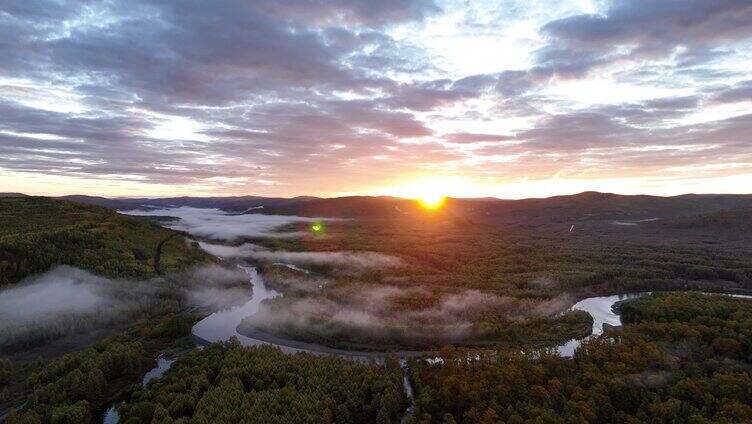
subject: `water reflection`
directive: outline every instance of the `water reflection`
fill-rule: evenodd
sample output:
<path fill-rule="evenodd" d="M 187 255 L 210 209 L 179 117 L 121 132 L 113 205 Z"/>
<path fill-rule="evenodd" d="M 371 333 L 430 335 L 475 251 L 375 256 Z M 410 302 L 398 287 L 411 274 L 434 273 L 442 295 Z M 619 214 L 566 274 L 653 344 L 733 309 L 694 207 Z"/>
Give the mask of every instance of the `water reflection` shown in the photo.
<path fill-rule="evenodd" d="M 146 387 L 149 382 L 164 375 L 175 361 L 175 359 L 168 359 L 161 355 L 157 359 L 157 365 L 152 369 L 146 373 L 144 375 L 142 379 L 142 386 Z M 104 424 L 118 424 L 120 419 L 119 413 L 114 404 L 105 411 L 102 422 Z"/>
<path fill-rule="evenodd" d="M 651 294 L 653 292 L 638 292 L 633 293 L 586 298 L 572 306 L 569 310 L 579 310 L 587 312 L 593 317 L 593 326 L 591 335 L 581 339 L 573 339 L 557 347 L 557 352 L 564 357 L 572 357 L 576 349 L 585 341 L 591 338 L 603 334 L 603 324 L 608 324 L 614 326 L 622 326 L 621 316 L 614 311 L 613 308 L 615 304 L 621 301 L 640 297 Z M 710 295 L 724 295 L 736 298 L 752 299 L 752 296 L 736 294 L 708 293 L 700 293 Z"/>
<path fill-rule="evenodd" d="M 160 355 L 157 359 L 157 366 L 148 372 L 143 376 L 142 383 L 144 387 L 152 380 L 161 377 L 170 367 L 175 360 L 173 359 L 167 359 Z"/>
<path fill-rule="evenodd" d="M 622 326 L 621 316 L 613 311 L 613 306 L 618 302 L 643 296 L 649 294 L 649 292 L 644 292 L 640 293 L 634 293 L 586 298 L 578 302 L 569 309 L 574 310 L 584 311 L 590 314 L 593 319 L 592 331 L 591 335 L 581 339 L 573 339 L 560 346 L 556 349 L 560 356 L 567 357 L 572 357 L 576 349 L 585 341 L 603 333 L 603 325 L 608 324 L 614 326 Z"/>
<path fill-rule="evenodd" d="M 348 351 L 315 344 L 283 339 L 268 335 L 269 340 L 259 340 L 239 333 L 236 329 L 243 319 L 257 313 L 262 301 L 282 295 L 266 287 L 264 280 L 255 267 L 247 266 L 238 266 L 248 275 L 252 290 L 246 303 L 215 312 L 197 323 L 192 330 L 193 335 L 204 343 L 226 341 L 235 336 L 244 346 L 271 344 L 280 348 L 283 352 L 290 353 L 305 351 L 316 353 L 331 354 L 365 360 L 376 360 L 383 359 L 385 352 L 368 352 Z M 612 309 L 617 302 L 647 295 L 652 292 L 640 292 L 617 295 L 590 297 L 578 302 L 569 309 L 588 312 L 593 318 L 592 334 L 584 338 L 570 340 L 555 349 L 562 357 L 572 357 L 575 351 L 584 341 L 602 334 L 604 324 L 621 327 L 622 323 L 620 316 Z M 408 376 L 407 362 L 403 359 L 409 356 L 419 356 L 425 352 L 402 351 L 391 353 L 402 358 L 401 364 L 405 371 L 403 379 L 403 389 L 409 400 L 409 405 L 402 422 L 413 414 L 413 389 Z M 144 375 L 142 383 L 144 387 L 150 381 L 163 375 L 170 367 L 174 360 L 159 356 L 156 367 Z M 103 418 L 103 424 L 119 424 L 119 414 L 113 405 L 106 412 Z M 444 361 L 439 357 L 430 357 L 425 359 L 431 363 Z M 752 296 L 744 295 L 729 295 L 734 297 L 751 299 Z"/>
<path fill-rule="evenodd" d="M 237 330 L 238 325 L 245 318 L 256 314 L 262 301 L 279 296 L 278 292 L 267 288 L 261 276 L 255 267 L 245 266 L 238 266 L 248 275 L 252 288 L 251 296 L 246 303 L 215 312 L 197 323 L 192 329 L 192 333 L 203 342 L 210 343 L 229 340 L 233 336 L 238 338 L 241 344 L 248 346 L 263 344 L 263 342 L 240 334 Z"/>
<path fill-rule="evenodd" d="M 103 419 L 103 424 L 118 424 L 120 419 L 119 414 L 115 406 L 113 405 L 106 411 L 104 416 Z"/>

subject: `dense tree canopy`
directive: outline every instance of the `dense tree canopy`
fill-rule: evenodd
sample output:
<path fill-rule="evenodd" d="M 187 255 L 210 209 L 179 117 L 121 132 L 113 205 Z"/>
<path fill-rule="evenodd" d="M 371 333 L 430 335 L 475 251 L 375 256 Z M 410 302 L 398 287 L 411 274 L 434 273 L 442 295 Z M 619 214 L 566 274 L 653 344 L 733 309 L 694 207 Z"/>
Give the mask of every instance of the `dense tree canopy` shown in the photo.
<path fill-rule="evenodd" d="M 124 216 L 104 208 L 41 197 L 9 197 L 0 199 L 0 286 L 18 281 L 26 276 L 44 271 L 57 264 L 64 264 L 86 269 L 100 275 L 111 277 L 147 278 L 155 275 L 154 259 L 158 243 L 175 234 L 179 235 L 167 240 L 161 250 L 160 261 L 162 269 L 167 271 L 180 269 L 205 258 L 204 254 L 186 244 L 183 237 L 176 232 L 139 218 Z"/>
<path fill-rule="evenodd" d="M 219 343 L 191 353 L 185 358 L 175 363 L 165 377 L 152 383 L 148 389 L 134 393 L 130 402 L 123 409 L 123 423 L 132 424 L 147 422 L 160 423 L 182 422 L 201 423 L 255 423 L 350 423 L 397 422 L 406 406 L 401 384 L 402 371 L 396 361 L 390 360 L 385 365 L 367 364 L 335 357 L 304 354 L 285 355 L 279 349 L 267 346 L 259 347 L 243 347 L 236 340 L 223 344 Z"/>
<path fill-rule="evenodd" d="M 610 221 L 577 222 L 574 232 L 570 225 L 546 224 L 526 226 L 509 224 L 471 223 L 462 220 L 398 217 L 389 220 L 371 219 L 328 222 L 326 236 L 254 240 L 270 249 L 297 252 L 376 252 L 398 258 L 404 266 L 370 268 L 354 270 L 321 262 L 304 264 L 309 275 L 277 265 L 271 260 L 260 265 L 268 284 L 285 295 L 265 303 L 270 319 L 256 324 L 248 320 L 243 327 L 249 334 L 255 330 L 336 347 L 358 349 L 403 349 L 424 350 L 450 344 L 476 347 L 512 345 L 554 345 L 590 332 L 590 321 L 581 314 L 559 314 L 580 298 L 600 294 L 695 288 L 737 290 L 752 289 L 752 242 L 715 230 L 708 234 L 705 227 L 678 228 L 656 221 L 631 225 L 617 225 Z M 366 312 L 369 319 L 349 320 L 343 311 Z M 290 224 L 284 229 L 301 232 L 307 229 L 300 224 Z"/>
<path fill-rule="evenodd" d="M 120 381 L 137 381 L 152 365 L 153 361 L 146 352 L 142 344 L 128 337 L 122 336 L 101 342 L 90 348 L 77 352 L 67 354 L 60 358 L 38 367 L 28 378 L 26 384 L 32 390 L 21 413 L 10 413 L 6 420 L 7 424 L 29 424 L 36 423 L 75 424 L 92 422 L 97 413 L 103 411 L 114 383 Z"/>
<path fill-rule="evenodd" d="M 443 352 L 444 363 L 413 362 L 412 366 L 417 395 L 416 422 L 435 423 L 449 422 L 466 423 L 725 423 L 749 422 L 752 418 L 752 302 L 724 297 L 676 293 L 658 295 L 626 302 L 622 308 L 634 324 L 627 325 L 622 332 L 604 335 L 583 344 L 572 360 L 548 354 L 526 354 L 515 351 L 483 351 L 450 349 Z"/>

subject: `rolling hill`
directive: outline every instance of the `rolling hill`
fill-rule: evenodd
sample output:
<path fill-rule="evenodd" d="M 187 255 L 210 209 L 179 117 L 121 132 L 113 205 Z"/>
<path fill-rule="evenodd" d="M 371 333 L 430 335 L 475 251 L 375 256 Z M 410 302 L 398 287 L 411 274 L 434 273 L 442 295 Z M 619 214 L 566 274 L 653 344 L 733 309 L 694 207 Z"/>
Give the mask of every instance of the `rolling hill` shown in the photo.
<path fill-rule="evenodd" d="M 621 220 L 642 220 L 646 219 L 688 217 L 741 208 L 752 208 L 752 195 L 747 194 L 733 195 L 690 194 L 670 197 L 639 195 L 623 195 L 595 192 L 584 192 L 579 194 L 553 197 L 510 200 L 491 198 L 450 198 L 442 209 L 429 213 L 435 216 L 455 219 L 459 218 L 474 223 L 547 224 Z M 202 208 L 217 208 L 236 213 L 252 213 L 325 217 L 385 219 L 414 216 L 421 217 L 427 214 L 414 200 L 384 196 L 356 196 L 332 198 L 300 197 L 286 199 L 251 196 L 225 197 L 195 197 L 116 199 L 86 196 L 66 196 L 61 199 L 102 206 L 118 210 L 188 206 Z"/>
<path fill-rule="evenodd" d="M 741 208 L 721 211 L 689 217 L 682 217 L 661 223 L 666 226 L 679 229 L 704 229 L 716 231 L 752 231 L 752 207 Z"/>
<path fill-rule="evenodd" d="M 59 197 L 59 199 L 86 204 L 101 206 L 117 210 L 128 210 L 159 207 L 161 208 L 185 206 L 199 208 L 217 208 L 234 212 L 243 212 L 251 208 L 275 206 L 283 206 L 289 204 L 302 204 L 308 200 L 317 199 L 313 197 L 275 198 L 252 196 L 218 197 L 191 197 L 149 198 L 108 198 L 95 196 L 73 195 Z"/>
<path fill-rule="evenodd" d="M 686 195 L 671 197 L 663 197 L 639 195 L 632 196 L 593 192 L 586 192 L 575 195 L 537 199 L 507 200 L 497 199 L 448 199 L 445 207 L 435 213 L 467 218 L 473 221 L 508 223 L 551 223 L 611 220 L 619 219 L 628 220 L 690 216 L 743 207 L 752 207 L 752 195 Z M 389 197 L 343 197 L 327 199 L 314 199 L 303 202 L 292 202 L 282 205 L 271 205 L 263 209 L 262 213 L 305 216 L 368 217 L 386 218 L 395 216 L 425 213 L 413 200 Z"/>
<path fill-rule="evenodd" d="M 181 233 L 161 227 L 155 223 L 140 218 L 124 216 L 102 207 L 40 197 L 5 197 L 0 199 L 0 285 L 16 282 L 29 275 L 44 271 L 57 264 L 65 264 L 89 270 L 104 276 L 124 278 L 147 278 L 157 275 L 154 264 L 156 248 L 161 241 L 167 240 L 161 250 L 161 268 L 167 271 L 174 270 L 205 259 L 204 254 L 187 246 Z"/>

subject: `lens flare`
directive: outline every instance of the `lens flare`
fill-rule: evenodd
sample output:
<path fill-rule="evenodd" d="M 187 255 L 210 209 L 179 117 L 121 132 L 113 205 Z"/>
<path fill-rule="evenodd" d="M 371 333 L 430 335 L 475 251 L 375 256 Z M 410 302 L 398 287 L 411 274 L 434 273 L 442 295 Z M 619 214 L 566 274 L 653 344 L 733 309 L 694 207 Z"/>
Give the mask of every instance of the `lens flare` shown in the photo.
<path fill-rule="evenodd" d="M 310 227 L 311 231 L 315 234 L 319 234 L 323 233 L 324 229 L 324 227 L 323 223 L 319 222 L 315 222 L 317 223 L 313 223 Z"/>

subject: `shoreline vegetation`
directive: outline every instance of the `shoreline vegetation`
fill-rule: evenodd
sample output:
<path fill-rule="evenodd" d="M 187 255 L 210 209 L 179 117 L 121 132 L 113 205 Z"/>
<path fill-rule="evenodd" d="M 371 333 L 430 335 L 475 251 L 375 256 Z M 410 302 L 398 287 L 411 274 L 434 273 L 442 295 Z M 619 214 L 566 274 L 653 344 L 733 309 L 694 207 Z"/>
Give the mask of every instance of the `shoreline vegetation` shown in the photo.
<path fill-rule="evenodd" d="M 225 343 L 214 343 L 199 351 L 194 351 L 175 363 L 167 374 L 144 390 L 136 390 L 127 404 L 121 408 L 124 422 L 148 422 L 185 419 L 216 423 L 257 422 L 333 422 L 372 423 L 376 417 L 387 422 L 397 422 L 408 404 L 402 390 L 402 371 L 396 359 L 387 360 L 383 365 L 351 361 L 335 356 L 319 356 L 308 353 L 284 354 L 278 348 L 267 346 L 242 347 L 236 340 Z"/>
<path fill-rule="evenodd" d="M 465 422 L 470 423 L 500 422 L 513 423 L 538 422 L 610 422 L 629 423 L 652 422 L 676 422 L 709 423 L 748 422 L 752 417 L 749 394 L 752 389 L 751 335 L 752 300 L 696 293 L 661 293 L 622 302 L 621 308 L 625 325 L 616 332 L 609 332 L 585 342 L 570 360 L 550 354 L 534 357 L 513 350 L 499 351 L 464 349 L 448 349 L 442 352 L 442 362 L 409 361 L 416 396 L 415 413 L 419 423 Z"/>
<path fill-rule="evenodd" d="M 189 390 L 194 384 L 181 384 L 186 389 L 176 389 L 175 384 L 169 384 L 161 395 L 149 389 L 145 391 L 137 384 L 144 372 L 152 366 L 157 352 L 163 352 L 169 346 L 177 349 L 190 343 L 186 336 L 198 316 L 188 323 L 179 316 L 173 316 L 162 321 L 138 326 L 127 333 L 96 344 L 93 348 L 70 354 L 36 369 L 29 378 L 30 384 L 39 386 L 20 413 L 11 412 L 6 419 L 9 424 L 33 422 L 38 418 L 56 416 L 62 422 L 83 422 L 102 413 L 113 399 L 125 399 L 126 417 L 148 415 L 177 418 L 182 414 L 193 414 L 194 408 L 171 408 L 158 399 L 165 395 L 164 391 Z M 620 304 L 627 327 L 648 321 L 669 322 L 690 318 L 699 323 L 708 321 L 716 325 L 719 318 L 748 320 L 752 313 L 752 301 L 695 293 L 678 293 L 659 293 L 649 296 L 625 301 Z M 431 362 L 430 367 L 457 360 L 452 358 L 477 358 L 468 362 L 469 367 L 474 363 L 483 366 L 516 357 L 516 361 L 530 361 L 536 363 L 554 360 L 544 352 L 542 357 L 514 354 L 519 349 L 487 348 L 482 350 L 459 347 L 445 347 L 430 355 L 443 358 L 442 362 Z M 104 388 L 101 393 L 95 391 L 67 394 L 67 402 L 50 394 L 65 388 L 68 380 L 81 384 Z M 230 342 L 229 344 L 213 343 L 204 348 L 245 349 L 251 357 L 266 349 L 266 354 L 288 357 L 275 347 L 255 347 L 243 348 Z M 619 342 L 621 334 L 632 329 L 625 328 L 616 333 L 607 333 L 597 338 L 599 342 L 589 341 L 581 349 L 590 353 L 593 345 L 601 346 Z M 414 418 L 427 423 L 427 397 L 421 388 L 416 392 L 417 412 Z M 724 339 L 713 343 L 714 349 L 722 348 L 737 353 L 737 357 L 744 357 L 743 346 Z M 427 363 L 416 359 L 423 353 L 409 360 L 409 369 L 423 370 Z M 117 368 L 113 371 L 107 361 L 113 360 L 120 364 L 131 363 L 125 369 Z M 110 359 L 116 350 L 119 355 L 126 351 L 129 359 Z M 411 371 L 411 380 L 421 382 L 418 371 Z M 205 395 L 191 392 L 194 404 Z M 309 357 L 311 361 L 318 361 L 312 358 L 331 358 L 331 355 Z M 178 337 L 181 342 L 177 344 L 169 337 Z M 93 378 L 88 384 L 80 379 Z M 144 346 L 150 346 L 148 355 L 144 350 Z M 579 350 L 575 362 L 583 355 Z M 91 363 L 101 368 L 98 372 Z M 382 366 L 371 363 L 364 366 Z M 104 376 L 104 387 L 101 379 L 100 374 Z M 560 357 L 559 361 L 570 361 Z M 384 358 L 394 357 L 382 354 Z M 301 353 L 294 356 L 311 354 Z"/>
<path fill-rule="evenodd" d="M 184 350 L 192 345 L 189 335 L 191 327 L 201 317 L 183 314 L 165 316 L 159 319 L 147 320 L 134 324 L 126 330 L 98 341 L 86 348 L 72 351 L 51 360 L 40 360 L 20 365 L 11 378 L 17 383 L 7 388 L 13 390 L 3 399 L 3 412 L 9 411 L 4 418 L 7 424 L 26 424 L 47 422 L 74 423 L 87 423 L 102 415 L 112 401 L 124 397 L 138 386 L 145 372 L 152 368 L 159 353 L 171 350 L 176 351 Z M 27 399 L 22 404 L 18 399 Z"/>

